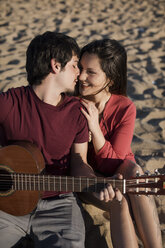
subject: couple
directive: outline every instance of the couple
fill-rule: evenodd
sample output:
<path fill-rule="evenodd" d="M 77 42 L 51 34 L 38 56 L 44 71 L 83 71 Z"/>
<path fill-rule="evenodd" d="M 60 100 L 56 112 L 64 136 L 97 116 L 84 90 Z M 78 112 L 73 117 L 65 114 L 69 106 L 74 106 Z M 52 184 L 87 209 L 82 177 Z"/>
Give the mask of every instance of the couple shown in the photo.
<path fill-rule="evenodd" d="M 50 174 L 94 177 L 96 171 L 106 176 L 112 176 L 120 172 L 119 177 L 129 178 L 135 176 L 137 169 L 141 175 L 143 170 L 136 164 L 130 147 L 132 139 L 136 112 L 134 104 L 126 97 L 127 79 L 127 58 L 125 50 L 117 41 L 108 39 L 95 41 L 87 45 L 80 51 L 76 41 L 72 38 L 60 33 L 47 32 L 34 38 L 27 49 L 26 67 L 29 86 L 10 89 L 5 93 L 0 93 L 0 104 L 1 108 L 0 119 L 0 124 L 4 134 L 1 142 L 3 146 L 7 145 L 12 141 L 26 140 L 36 144 L 42 152 L 45 160 L 46 172 Z M 27 215 L 16 217 L 0 211 L 0 248 L 16 247 L 21 237 L 27 234 L 32 237 L 35 247 L 54 247 L 73 248 L 84 247 L 85 231 L 81 205 L 76 193 L 66 192 L 59 193 L 50 191 L 44 193 L 35 210 Z M 144 247 L 157 248 L 162 247 L 159 222 L 154 203 L 152 197 L 142 196 L 123 196 L 119 190 L 108 185 L 99 193 L 99 199 L 106 203 L 110 201 L 109 208 L 110 214 L 112 242 L 114 247 L 138 248 L 133 222 L 128 205 L 129 201 Z M 67 96 L 73 94 L 75 89 L 77 85 L 79 97 Z M 89 136 L 90 136 L 88 159 L 87 155 Z"/>

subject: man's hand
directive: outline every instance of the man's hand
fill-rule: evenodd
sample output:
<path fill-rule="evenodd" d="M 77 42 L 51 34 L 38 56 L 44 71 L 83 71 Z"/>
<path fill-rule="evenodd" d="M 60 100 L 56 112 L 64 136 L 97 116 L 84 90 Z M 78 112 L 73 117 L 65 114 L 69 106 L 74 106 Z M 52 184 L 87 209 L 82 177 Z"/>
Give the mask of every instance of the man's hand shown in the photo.
<path fill-rule="evenodd" d="M 101 190 L 102 191 L 98 194 L 99 193 L 94 193 L 95 197 L 96 197 L 102 201 L 108 202 L 113 200 L 114 199 L 115 199 L 120 202 L 122 201 L 123 196 L 120 190 L 117 188 L 114 189 L 111 184 L 107 184 L 107 186 Z M 123 179 L 123 176 L 121 174 L 117 174 L 110 178 L 117 179 Z"/>

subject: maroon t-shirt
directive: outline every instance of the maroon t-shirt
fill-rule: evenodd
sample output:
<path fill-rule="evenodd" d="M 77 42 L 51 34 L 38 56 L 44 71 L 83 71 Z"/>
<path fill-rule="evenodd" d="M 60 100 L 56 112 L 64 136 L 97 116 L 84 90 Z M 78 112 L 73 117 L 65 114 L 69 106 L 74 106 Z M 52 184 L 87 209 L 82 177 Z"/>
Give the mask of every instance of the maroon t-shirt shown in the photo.
<path fill-rule="evenodd" d="M 64 96 L 64 99 L 61 105 L 55 106 L 45 103 L 39 99 L 31 87 L 27 86 L 28 87 L 22 87 L 9 89 L 6 93 L 0 93 L 0 126 L 1 124 L 0 133 L 1 131 L 0 137 L 3 136 L 3 140 L 2 145 L 8 145 L 9 141 L 15 140 L 19 141 L 22 140 L 26 140 L 37 144 L 45 159 L 46 169 L 49 174 L 62 175 L 67 175 L 70 161 L 70 150 L 73 143 L 83 143 L 88 141 L 88 131 L 87 122 L 80 110 L 81 105 L 77 98 L 73 97 Z"/>

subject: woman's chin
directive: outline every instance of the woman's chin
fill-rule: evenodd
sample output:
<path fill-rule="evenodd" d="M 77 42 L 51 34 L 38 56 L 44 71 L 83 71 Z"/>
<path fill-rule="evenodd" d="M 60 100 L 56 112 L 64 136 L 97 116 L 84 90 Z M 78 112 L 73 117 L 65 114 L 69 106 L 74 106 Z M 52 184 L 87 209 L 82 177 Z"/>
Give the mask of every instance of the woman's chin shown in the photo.
<path fill-rule="evenodd" d="M 86 96 L 87 95 L 84 91 L 80 89 L 79 92 L 81 96 Z"/>
<path fill-rule="evenodd" d="M 88 96 L 92 93 L 90 91 L 82 88 L 79 88 L 79 92 L 81 96 L 86 97 L 84 96 Z"/>

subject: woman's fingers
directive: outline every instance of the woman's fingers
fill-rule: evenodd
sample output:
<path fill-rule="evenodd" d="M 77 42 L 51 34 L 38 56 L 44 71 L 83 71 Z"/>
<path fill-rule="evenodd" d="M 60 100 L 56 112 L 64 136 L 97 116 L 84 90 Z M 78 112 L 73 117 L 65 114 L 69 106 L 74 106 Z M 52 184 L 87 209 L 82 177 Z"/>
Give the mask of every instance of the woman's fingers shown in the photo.
<path fill-rule="evenodd" d="M 87 109 L 88 103 L 82 99 L 80 101 Z"/>
<path fill-rule="evenodd" d="M 86 110 L 84 110 L 81 106 L 81 112 L 83 113 L 87 120 L 89 120 L 89 115 Z"/>
<path fill-rule="evenodd" d="M 86 100 L 82 99 L 80 101 L 84 106 L 87 110 L 89 107 L 89 103 L 92 103 L 93 105 L 93 103 L 89 101 L 84 101 Z"/>
<path fill-rule="evenodd" d="M 81 98 L 80 100 L 81 102 L 86 104 L 92 101 L 85 99 Z"/>
<path fill-rule="evenodd" d="M 95 112 L 97 109 L 94 103 L 90 101 L 84 100 L 82 98 L 81 102 L 87 110 L 89 114 L 92 114 L 94 110 Z"/>
<path fill-rule="evenodd" d="M 85 110 L 82 106 L 81 109 L 81 111 L 84 115 L 86 118 L 88 122 L 88 126 L 90 131 L 93 132 L 95 131 L 95 133 L 97 129 L 100 129 L 99 123 L 99 119 L 98 110 L 93 102 L 90 101 L 86 102 L 82 100 L 81 102 L 82 104 L 86 109 Z"/>

